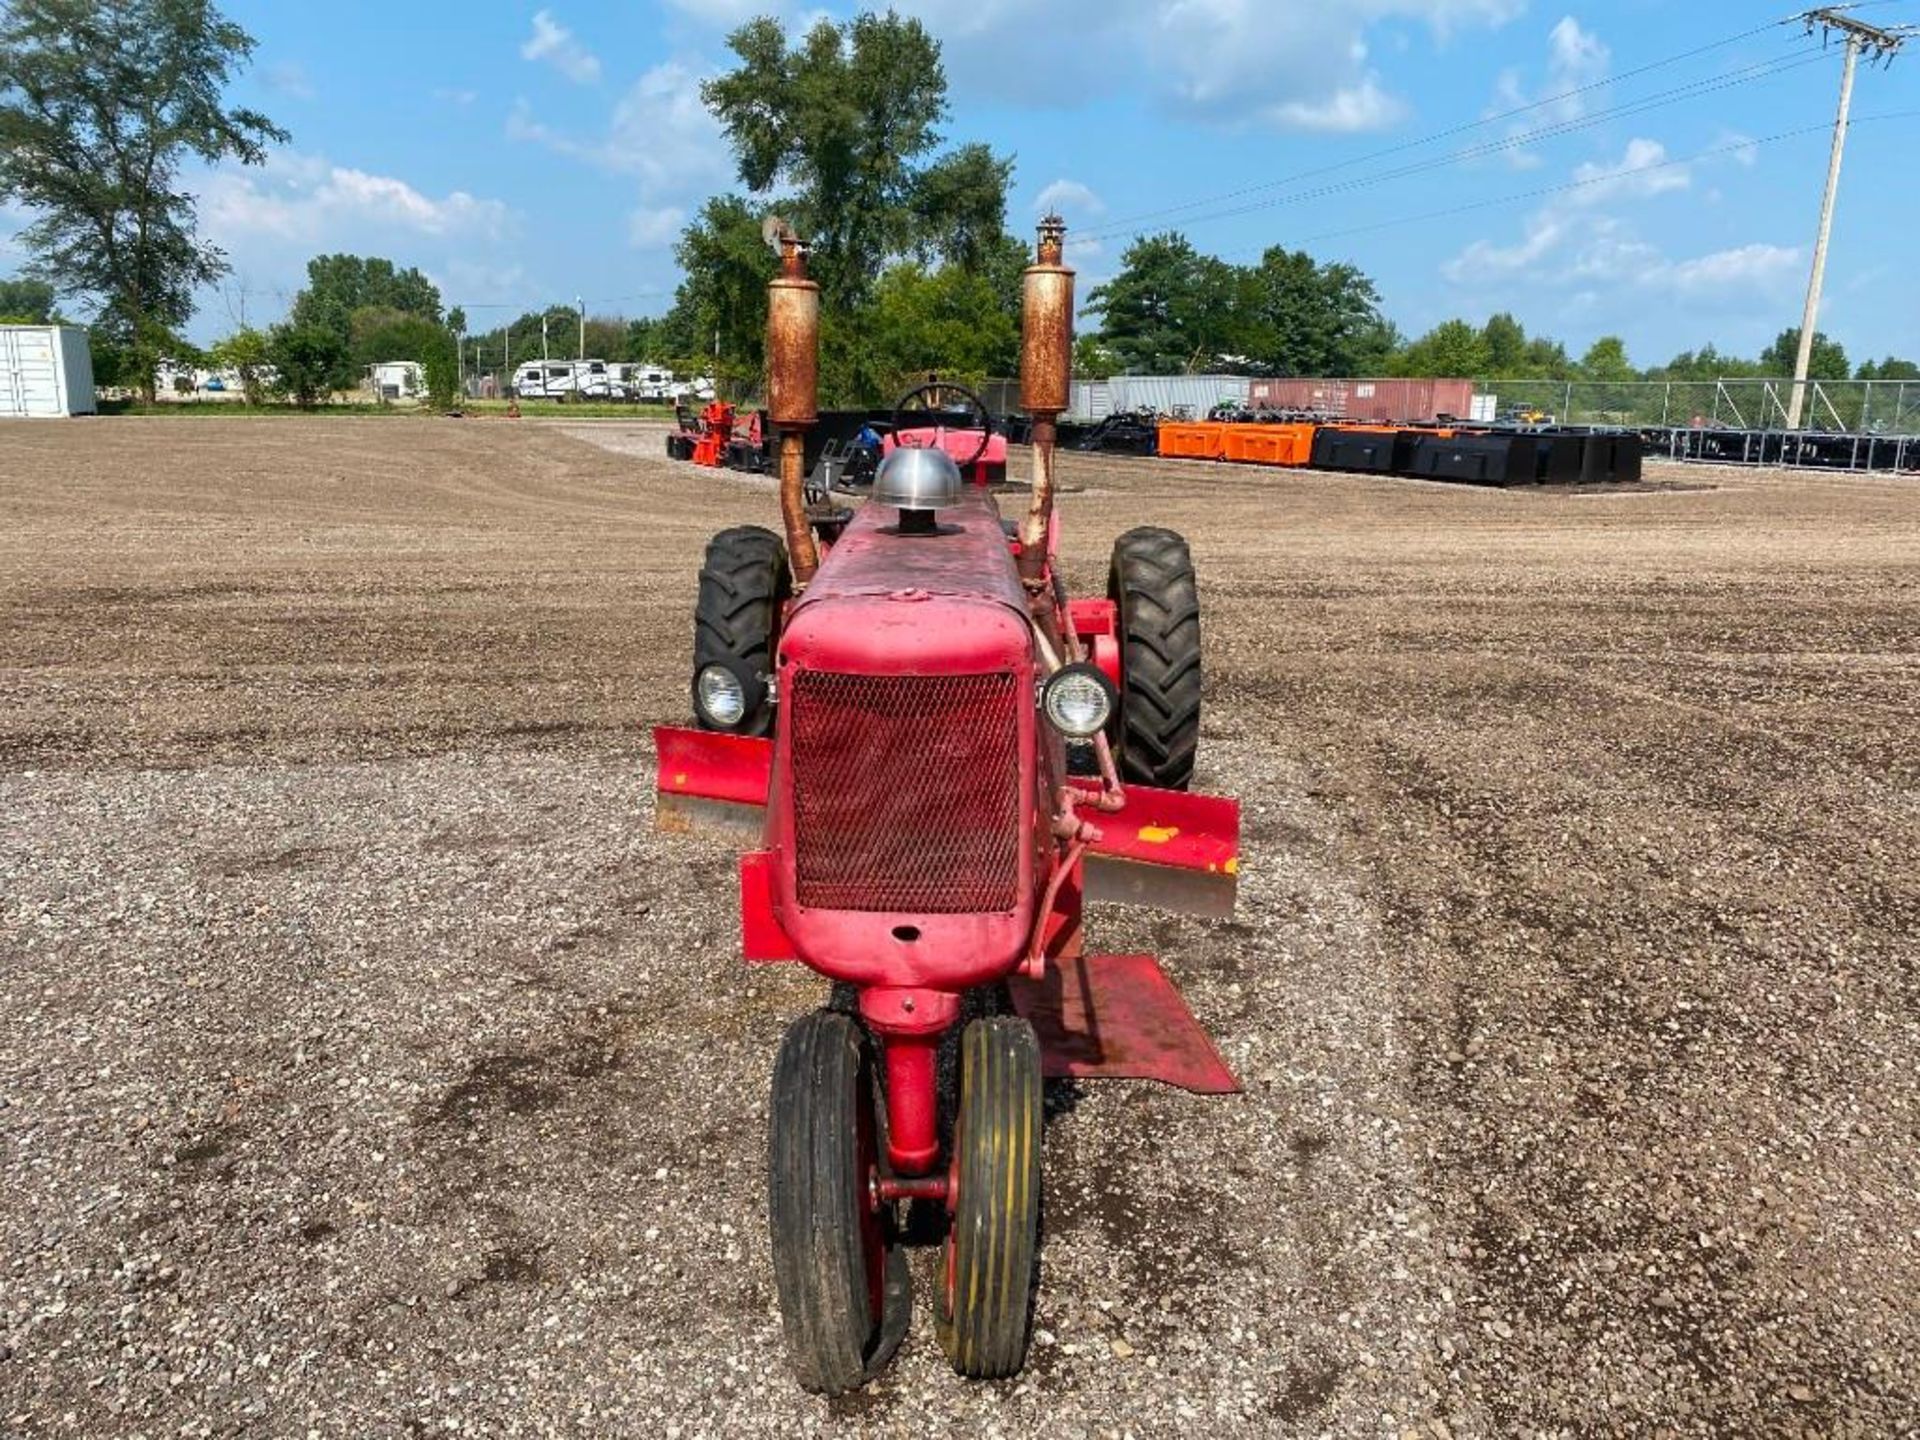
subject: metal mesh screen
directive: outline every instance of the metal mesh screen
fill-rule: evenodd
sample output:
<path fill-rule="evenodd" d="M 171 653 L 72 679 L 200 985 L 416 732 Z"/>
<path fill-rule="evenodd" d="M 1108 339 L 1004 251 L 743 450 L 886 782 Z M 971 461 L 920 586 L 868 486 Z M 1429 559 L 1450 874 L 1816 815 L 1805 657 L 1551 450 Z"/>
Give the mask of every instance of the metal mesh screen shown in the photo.
<path fill-rule="evenodd" d="M 961 913 L 1010 911 L 1017 907 L 1020 844 L 1019 685 L 1013 673 L 935 677 L 874 677 L 801 670 L 789 694 L 798 899 L 805 907 L 866 912 Z"/>

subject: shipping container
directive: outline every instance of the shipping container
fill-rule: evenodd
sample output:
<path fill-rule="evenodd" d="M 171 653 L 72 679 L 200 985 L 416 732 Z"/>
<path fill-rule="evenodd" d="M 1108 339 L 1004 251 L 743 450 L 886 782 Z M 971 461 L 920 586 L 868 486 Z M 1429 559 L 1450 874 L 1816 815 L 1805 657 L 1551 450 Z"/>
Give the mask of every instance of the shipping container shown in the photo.
<path fill-rule="evenodd" d="M 1251 404 L 1257 409 L 1314 413 L 1330 417 L 1388 423 L 1418 423 L 1471 416 L 1475 389 L 1472 380 L 1382 378 L 1378 379 L 1264 379 L 1251 382 Z"/>
<path fill-rule="evenodd" d="M 55 325 L 0 325 L 0 418 L 53 418 L 96 413 L 97 409 L 87 330 Z"/>
<path fill-rule="evenodd" d="M 1218 405 L 1244 406 L 1248 402 L 1250 382 L 1247 377 L 1227 375 L 1169 376 L 1116 376 L 1104 381 L 1078 381 L 1073 388 L 1071 416 L 1081 420 L 1096 421 L 1112 414 L 1149 409 L 1161 415 L 1183 414 L 1202 421 Z"/>

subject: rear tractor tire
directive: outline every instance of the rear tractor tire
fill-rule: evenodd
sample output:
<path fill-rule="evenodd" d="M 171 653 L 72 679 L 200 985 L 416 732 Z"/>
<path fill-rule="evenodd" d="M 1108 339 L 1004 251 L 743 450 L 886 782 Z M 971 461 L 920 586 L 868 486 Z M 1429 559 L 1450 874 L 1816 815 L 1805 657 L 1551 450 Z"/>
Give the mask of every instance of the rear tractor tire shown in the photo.
<path fill-rule="evenodd" d="M 996 1017 L 971 1021 L 962 1035 L 959 1109 L 955 1120 L 953 1177 L 956 1191 L 936 1302 L 936 1333 L 954 1369 L 963 1376 L 987 1380 L 1017 1374 L 1028 1350 L 1041 1197 L 1042 1083 L 1040 1048 L 1033 1028 L 1022 1018 Z"/>
<path fill-rule="evenodd" d="M 911 1295 L 905 1252 L 893 1235 L 890 1212 L 873 1204 L 869 1185 L 884 1146 L 870 1047 L 860 1023 L 846 1014 L 821 1009 L 792 1024 L 776 1058 L 769 1117 L 769 1210 L 773 1267 L 790 1362 L 800 1385 L 812 1392 L 835 1396 L 859 1388 L 889 1361 L 909 1327 Z"/>
<path fill-rule="evenodd" d="M 723 530 L 710 541 L 700 575 L 696 608 L 693 671 L 695 679 L 707 665 L 720 663 L 761 678 L 763 697 L 774 672 L 779 628 L 791 585 L 784 541 L 768 529 L 747 526 Z M 775 708 L 772 698 L 761 698 L 731 733 L 762 737 L 772 734 Z"/>
<path fill-rule="evenodd" d="M 1192 781 L 1200 730 L 1202 679 L 1200 608 L 1196 576 L 1186 539 L 1169 530 L 1144 526 L 1121 535 L 1113 547 L 1108 596 L 1116 606 L 1122 655 L 1122 695 L 1112 735 L 1123 780 L 1166 789 L 1186 789 Z"/>

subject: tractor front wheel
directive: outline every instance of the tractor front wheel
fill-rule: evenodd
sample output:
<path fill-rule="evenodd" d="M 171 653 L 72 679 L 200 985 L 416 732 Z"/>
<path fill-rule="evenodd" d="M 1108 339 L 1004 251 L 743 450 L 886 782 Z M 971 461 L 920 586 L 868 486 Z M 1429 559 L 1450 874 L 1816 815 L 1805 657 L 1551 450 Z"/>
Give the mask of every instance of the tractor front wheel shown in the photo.
<path fill-rule="evenodd" d="M 971 1021 L 962 1036 L 959 1109 L 955 1121 L 952 1214 L 936 1308 L 936 1333 L 955 1371 L 970 1378 L 1002 1378 L 1020 1370 L 1028 1347 L 1041 1196 L 1042 1080 L 1039 1044 L 1031 1025 L 1019 1018 L 997 1017 Z"/>
<path fill-rule="evenodd" d="M 846 1014 L 823 1010 L 801 1017 L 788 1031 L 776 1060 L 769 1117 L 769 1210 L 773 1267 L 790 1362 L 804 1389 L 833 1396 L 858 1388 L 886 1363 L 907 1331 L 910 1308 L 910 1281 L 904 1252 L 893 1237 L 890 1213 L 876 1203 L 871 1187 L 883 1141 L 869 1044 L 860 1023 Z"/>
<path fill-rule="evenodd" d="M 1123 779 L 1165 789 L 1186 789 L 1193 778 L 1200 728 L 1202 681 L 1200 611 L 1197 582 L 1187 541 L 1171 530 L 1143 526 L 1123 534 L 1113 547 L 1108 594 L 1116 606 L 1122 655 L 1122 694 L 1113 734 Z"/>
<path fill-rule="evenodd" d="M 761 678 L 760 694 L 732 733 L 765 737 L 773 731 L 774 703 L 765 696 L 764 682 L 773 676 L 780 620 L 791 589 L 785 544 L 775 533 L 760 527 L 743 526 L 722 531 L 710 541 L 700 573 L 695 622 L 694 665 L 695 684 L 702 669 L 717 663 Z"/>

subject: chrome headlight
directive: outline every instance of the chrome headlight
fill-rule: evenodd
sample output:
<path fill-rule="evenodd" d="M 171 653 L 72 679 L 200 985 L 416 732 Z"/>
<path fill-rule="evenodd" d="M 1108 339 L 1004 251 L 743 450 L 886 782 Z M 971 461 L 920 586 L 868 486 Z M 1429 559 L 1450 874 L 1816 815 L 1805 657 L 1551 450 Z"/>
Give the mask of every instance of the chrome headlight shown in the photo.
<path fill-rule="evenodd" d="M 694 689 L 694 703 L 700 718 L 712 728 L 724 731 L 734 730 L 744 721 L 748 710 L 748 693 L 745 681 L 730 667 L 722 662 L 704 666 L 696 675 Z"/>
<path fill-rule="evenodd" d="M 1053 727 L 1068 738 L 1088 741 L 1105 729 L 1114 711 L 1117 698 L 1112 682 L 1094 665 L 1083 662 L 1066 666 L 1054 673 L 1044 684 L 1041 694 L 1042 711 Z"/>

